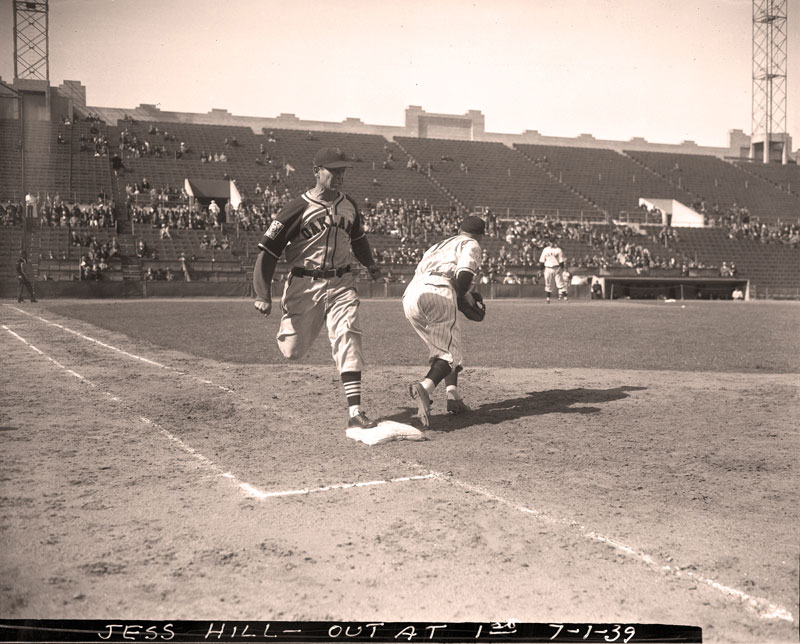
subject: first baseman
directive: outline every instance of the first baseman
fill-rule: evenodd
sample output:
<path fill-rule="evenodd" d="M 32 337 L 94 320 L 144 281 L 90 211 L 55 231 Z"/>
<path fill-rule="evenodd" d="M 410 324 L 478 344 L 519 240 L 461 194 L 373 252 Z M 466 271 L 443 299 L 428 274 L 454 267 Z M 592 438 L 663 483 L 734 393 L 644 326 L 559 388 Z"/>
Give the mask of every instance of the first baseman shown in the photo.
<path fill-rule="evenodd" d="M 447 409 L 451 414 L 468 411 L 457 389 L 458 374 L 463 368 L 463 360 L 460 321 L 458 315 L 458 297 L 472 298 L 473 280 L 481 265 L 482 254 L 479 242 L 485 231 L 485 222 L 478 216 L 468 216 L 461 223 L 458 234 L 436 244 L 427 250 L 417 266 L 414 276 L 402 296 L 405 316 L 428 348 L 430 367 L 424 379 L 407 385 L 409 393 L 416 402 L 423 427 L 430 427 L 431 395 L 440 381 L 445 380 L 447 387 Z"/>
<path fill-rule="evenodd" d="M 37 302 L 33 285 L 27 276 L 25 267 L 28 262 L 26 250 L 21 250 L 20 255 L 16 263 L 16 274 L 18 282 L 18 302 L 24 302 L 23 295 L 23 290 L 25 287 L 28 291 L 30 296 L 31 302 Z"/>
<path fill-rule="evenodd" d="M 371 277 L 376 280 L 381 274 L 362 226 L 360 213 L 354 200 L 342 191 L 346 168 L 351 167 L 341 149 L 327 147 L 319 150 L 313 159 L 313 171 L 316 181 L 315 186 L 290 202 L 280 211 L 261 239 L 252 281 L 256 295 L 255 308 L 266 316 L 270 314 L 272 306 L 271 284 L 276 265 L 283 252 L 291 269 L 287 277 L 281 301 L 282 314 L 277 340 L 281 352 L 287 359 L 299 359 L 305 356 L 322 328 L 326 323 L 333 356 L 343 384 L 349 410 L 348 427 L 368 428 L 376 426 L 360 407 L 362 390 L 361 375 L 364 364 L 358 310 L 360 304 L 351 267 L 354 258 L 367 267 Z"/>
<path fill-rule="evenodd" d="M 563 253 L 557 242 L 548 238 L 546 247 L 542 251 L 539 262 L 544 269 L 546 303 L 550 302 L 554 279 L 558 292 L 559 300 L 567 301 L 567 285 L 562 274 L 565 264 Z"/>

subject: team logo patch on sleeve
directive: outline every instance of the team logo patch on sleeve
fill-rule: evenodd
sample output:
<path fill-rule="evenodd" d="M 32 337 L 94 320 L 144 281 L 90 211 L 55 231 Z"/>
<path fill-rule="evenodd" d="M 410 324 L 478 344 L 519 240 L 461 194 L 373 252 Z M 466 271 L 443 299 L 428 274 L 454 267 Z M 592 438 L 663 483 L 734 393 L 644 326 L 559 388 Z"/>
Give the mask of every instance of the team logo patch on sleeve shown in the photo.
<path fill-rule="evenodd" d="M 273 240 L 275 240 L 280 233 L 284 229 L 284 225 L 278 220 L 274 220 L 270 225 L 266 232 L 265 231 L 265 236 Z"/>

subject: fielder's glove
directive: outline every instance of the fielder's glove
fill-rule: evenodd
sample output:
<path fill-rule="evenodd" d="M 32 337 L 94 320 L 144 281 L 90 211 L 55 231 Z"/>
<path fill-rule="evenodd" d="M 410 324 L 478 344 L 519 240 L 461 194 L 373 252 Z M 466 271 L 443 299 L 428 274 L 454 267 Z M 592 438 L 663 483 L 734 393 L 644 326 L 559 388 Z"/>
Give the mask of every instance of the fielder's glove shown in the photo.
<path fill-rule="evenodd" d="M 457 299 L 458 308 L 468 320 L 480 322 L 485 318 L 486 312 L 486 307 L 483 301 L 482 295 L 476 291 L 463 297 Z"/>

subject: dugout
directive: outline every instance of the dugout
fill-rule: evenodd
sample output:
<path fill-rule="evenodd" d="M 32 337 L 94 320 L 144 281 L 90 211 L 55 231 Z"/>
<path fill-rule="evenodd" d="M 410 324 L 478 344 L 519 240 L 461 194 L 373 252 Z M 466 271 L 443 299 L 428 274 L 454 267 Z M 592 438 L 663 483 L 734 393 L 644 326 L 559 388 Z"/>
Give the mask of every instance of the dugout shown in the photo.
<path fill-rule="evenodd" d="M 598 278 L 603 286 L 603 299 L 663 299 L 686 300 L 731 300 L 734 289 L 739 288 L 743 292 L 745 301 L 750 299 L 749 280 L 729 277 L 665 277 L 643 276 L 605 276 Z"/>

